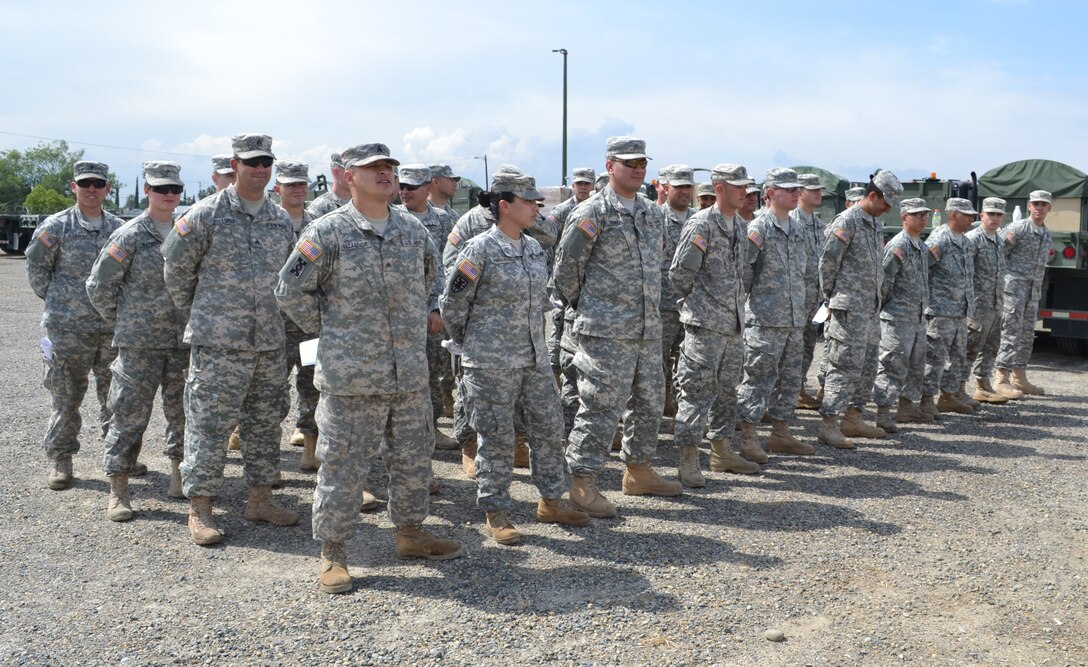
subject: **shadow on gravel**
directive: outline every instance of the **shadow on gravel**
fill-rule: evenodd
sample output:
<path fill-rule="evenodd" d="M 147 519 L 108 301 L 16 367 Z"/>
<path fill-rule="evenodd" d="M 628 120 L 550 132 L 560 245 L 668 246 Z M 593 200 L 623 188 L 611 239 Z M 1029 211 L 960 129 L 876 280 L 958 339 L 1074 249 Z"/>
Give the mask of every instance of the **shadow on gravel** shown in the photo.
<path fill-rule="evenodd" d="M 996 474 L 996 470 L 992 468 L 964 465 L 954 457 L 925 454 L 909 454 L 901 451 L 910 448 L 908 444 L 890 443 L 885 445 L 864 445 L 864 450 L 857 455 L 838 462 L 842 465 L 869 472 L 919 473 L 953 471 L 973 474 L 986 475 Z M 888 452 L 878 451 L 878 447 Z"/>
<path fill-rule="evenodd" d="M 767 471 L 758 480 L 738 479 L 732 484 L 735 486 L 745 486 L 763 490 L 807 493 L 839 498 L 891 498 L 907 496 L 915 496 L 927 499 L 962 502 L 967 500 L 966 496 L 957 493 L 945 492 L 932 492 L 911 481 L 887 475 L 841 475 L 829 478 L 781 471 Z"/>

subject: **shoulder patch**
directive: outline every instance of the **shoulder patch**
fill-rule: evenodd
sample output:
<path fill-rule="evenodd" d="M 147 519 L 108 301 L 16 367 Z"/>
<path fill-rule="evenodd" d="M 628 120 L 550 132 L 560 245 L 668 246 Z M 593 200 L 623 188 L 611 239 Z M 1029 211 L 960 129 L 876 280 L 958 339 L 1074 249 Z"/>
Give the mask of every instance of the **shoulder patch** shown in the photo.
<path fill-rule="evenodd" d="M 692 243 L 705 253 L 707 250 L 708 244 L 705 238 L 700 234 L 696 234 L 692 240 Z"/>
<path fill-rule="evenodd" d="M 321 248 L 308 239 L 305 239 L 297 246 L 297 250 L 308 259 L 312 262 L 316 261 L 322 254 Z"/>
<path fill-rule="evenodd" d="M 1005 238 L 1006 242 L 1014 245 L 1016 241 L 1016 237 L 1014 232 L 1011 231 L 1006 234 Z M 43 231 L 43 236 L 45 234 Z"/>
<path fill-rule="evenodd" d="M 479 276 L 479 269 L 472 262 L 467 259 L 461 259 L 457 265 L 457 270 L 468 279 L 475 282 Z"/>
<path fill-rule="evenodd" d="M 48 249 L 52 249 L 57 244 L 58 240 L 54 235 L 47 231 L 42 231 L 38 237 L 39 242 Z"/>
<path fill-rule="evenodd" d="M 898 258 L 901 262 L 905 261 L 905 254 L 902 248 L 897 246 L 892 249 L 892 254 Z"/>
<path fill-rule="evenodd" d="M 183 238 L 192 232 L 192 228 L 187 221 L 187 216 L 182 217 L 174 223 L 174 228 L 178 235 Z"/>
<path fill-rule="evenodd" d="M 844 243 L 850 243 L 850 236 L 843 227 L 839 227 L 834 230 L 834 234 L 838 239 Z"/>
<path fill-rule="evenodd" d="M 115 243 L 111 243 L 106 252 L 111 257 L 119 263 L 123 263 L 127 257 L 127 253 L 125 250 Z"/>
<path fill-rule="evenodd" d="M 594 239 L 597 234 L 597 229 L 593 222 L 588 218 L 584 218 L 578 223 L 577 227 L 590 239 Z"/>
<path fill-rule="evenodd" d="M 939 260 L 941 256 L 941 252 L 939 248 L 936 244 L 932 244 L 934 245 L 929 245 L 928 249 L 935 259 Z"/>
<path fill-rule="evenodd" d="M 762 236 L 758 230 L 751 230 L 748 234 L 748 238 L 750 242 L 751 242 L 759 248 L 762 248 L 764 241 Z"/>
<path fill-rule="evenodd" d="M 447 241 L 451 244 L 457 246 L 462 242 L 462 238 L 458 235 L 456 231 L 451 231 L 447 237 Z"/>

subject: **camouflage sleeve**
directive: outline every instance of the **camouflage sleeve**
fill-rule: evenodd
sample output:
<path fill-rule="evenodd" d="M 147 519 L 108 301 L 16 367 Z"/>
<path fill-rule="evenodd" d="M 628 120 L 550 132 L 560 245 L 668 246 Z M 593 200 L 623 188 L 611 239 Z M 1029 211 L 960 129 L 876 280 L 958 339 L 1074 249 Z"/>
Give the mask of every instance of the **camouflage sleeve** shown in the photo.
<path fill-rule="evenodd" d="M 425 268 L 425 283 L 430 286 L 428 290 L 428 312 L 439 311 L 439 300 L 444 287 L 444 272 L 440 266 L 440 257 L 437 249 L 429 234 L 426 234 Z"/>
<path fill-rule="evenodd" d="M 1007 260 L 1011 250 L 1019 240 L 1016 229 L 1012 224 L 998 231 L 1002 239 Z"/>
<path fill-rule="evenodd" d="M 744 293 L 749 294 L 754 277 L 755 265 L 759 258 L 765 241 L 763 226 L 759 223 L 758 219 L 748 226 L 747 233 L 747 252 L 742 274 L 741 279 Z"/>
<path fill-rule="evenodd" d="M 188 320 L 198 280 L 198 273 L 205 250 L 205 230 L 197 218 L 187 215 L 178 219 L 161 246 L 164 259 L 164 278 L 167 291 L 175 305 Z"/>
<path fill-rule="evenodd" d="M 116 320 L 116 314 L 119 292 L 131 265 L 136 244 L 118 229 L 97 257 L 86 283 L 86 289 L 90 302 L 106 322 L 112 325 Z"/>
<path fill-rule="evenodd" d="M 880 302 L 883 304 L 887 299 L 893 289 L 896 278 L 900 272 L 903 264 L 903 249 L 898 245 L 890 245 L 885 248 L 882 262 L 883 274 L 883 279 L 880 290 Z"/>
<path fill-rule="evenodd" d="M 937 263 L 943 255 L 950 239 L 948 235 L 939 235 L 935 238 L 932 234 L 926 241 L 928 252 L 928 262 L 927 266 L 931 267 Z"/>
<path fill-rule="evenodd" d="M 681 298 L 686 297 L 691 291 L 696 275 L 703 265 L 708 246 L 704 226 L 700 224 L 686 224 L 681 233 L 669 270 L 669 279 L 673 288 Z"/>
<path fill-rule="evenodd" d="M 60 250 L 62 240 L 58 230 L 61 225 L 54 220 L 37 228 L 25 253 L 28 279 L 31 287 L 37 296 L 44 300 L 47 295 L 52 279 L 55 262 Z"/>
<path fill-rule="evenodd" d="M 454 267 L 449 273 L 439 304 L 442 318 L 451 339 L 459 345 L 463 344 L 467 321 L 472 308 L 477 288 L 486 271 L 485 254 L 481 243 L 468 243 L 457 259 Z"/>
<path fill-rule="evenodd" d="M 446 242 L 442 252 L 442 263 L 446 274 L 448 274 L 458 255 L 464 242 L 465 235 L 462 221 L 466 219 L 462 215 L 462 219 L 457 221 L 447 236 Z"/>
<path fill-rule="evenodd" d="M 820 284 L 825 300 L 829 300 L 834 291 L 842 260 L 853 236 L 854 231 L 845 217 L 839 217 L 831 223 L 826 232 L 824 244 L 819 263 Z"/>
<path fill-rule="evenodd" d="M 573 224 L 564 235 L 557 251 L 553 273 L 556 288 L 567 304 L 576 309 L 585 274 L 585 268 L 597 240 L 599 231 L 590 211 L 584 211 L 590 215 L 581 215 L 582 211 L 576 209 L 570 217 L 568 225 Z"/>
<path fill-rule="evenodd" d="M 312 225 L 302 233 L 298 243 L 279 272 L 279 279 L 275 292 L 279 308 L 307 334 L 315 334 L 320 332 L 320 295 L 322 283 L 326 280 L 332 265 L 328 250 L 328 243 Z"/>
<path fill-rule="evenodd" d="M 556 244 L 557 236 L 557 226 L 554 220 L 545 217 L 538 213 L 534 226 L 526 230 L 527 234 L 538 241 L 543 249 L 547 250 Z"/>

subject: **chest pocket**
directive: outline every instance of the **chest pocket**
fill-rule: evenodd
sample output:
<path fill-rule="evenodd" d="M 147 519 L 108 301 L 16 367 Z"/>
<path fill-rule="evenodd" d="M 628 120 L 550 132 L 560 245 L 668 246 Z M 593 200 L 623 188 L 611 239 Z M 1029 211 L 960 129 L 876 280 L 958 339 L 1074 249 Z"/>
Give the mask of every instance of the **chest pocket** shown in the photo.
<path fill-rule="evenodd" d="M 373 287 L 381 287 L 383 282 L 381 275 L 382 265 L 382 258 L 377 242 L 368 240 L 353 240 L 341 245 L 339 251 L 343 267 L 342 276 L 343 281 L 348 284 L 359 282 L 363 282 Z"/>
<path fill-rule="evenodd" d="M 96 259 L 103 245 L 99 238 L 103 241 L 108 238 L 108 234 L 102 233 L 94 234 L 80 228 L 73 230 L 68 230 L 61 242 L 62 260 L 58 270 L 66 276 L 83 280 Z"/>

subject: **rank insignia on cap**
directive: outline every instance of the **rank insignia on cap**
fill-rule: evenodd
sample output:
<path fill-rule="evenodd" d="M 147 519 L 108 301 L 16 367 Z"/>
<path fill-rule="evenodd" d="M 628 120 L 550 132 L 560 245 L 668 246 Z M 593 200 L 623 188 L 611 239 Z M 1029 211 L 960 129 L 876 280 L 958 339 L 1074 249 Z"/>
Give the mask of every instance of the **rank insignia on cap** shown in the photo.
<path fill-rule="evenodd" d="M 45 247 L 50 249 L 56 245 L 57 241 L 56 237 L 47 231 L 42 231 L 37 240 Z"/>
<path fill-rule="evenodd" d="M 748 235 L 748 239 L 759 248 L 762 248 L 763 242 L 763 238 L 761 234 L 755 230 L 751 230 Z"/>
<path fill-rule="evenodd" d="M 183 217 L 175 222 L 174 227 L 175 230 L 180 237 L 185 237 L 193 230 L 187 221 L 187 217 Z"/>
<path fill-rule="evenodd" d="M 692 241 L 692 243 L 705 253 L 707 250 L 708 245 L 706 239 L 700 234 L 696 234 Z"/>
<path fill-rule="evenodd" d="M 901 261 L 905 261 L 905 254 L 901 247 L 896 247 L 892 249 L 892 253 Z"/>
<path fill-rule="evenodd" d="M 930 245 L 928 249 L 935 259 L 939 260 L 941 256 L 940 249 L 935 245 L 931 246 Z"/>
<path fill-rule="evenodd" d="M 845 229 L 840 227 L 834 230 L 834 235 L 838 238 L 844 243 L 849 243 L 850 239 L 848 234 Z"/>
<path fill-rule="evenodd" d="M 594 239 L 597 234 L 597 228 L 589 218 L 584 218 L 578 223 L 577 227 L 590 239 Z"/>
<path fill-rule="evenodd" d="M 297 246 L 297 250 L 304 256 L 312 262 L 317 260 L 322 254 L 322 250 L 315 244 L 308 240 L 304 240 Z"/>
<path fill-rule="evenodd" d="M 461 243 L 462 239 L 455 231 L 451 231 L 447 238 L 448 242 L 455 246 L 457 246 Z"/>
<path fill-rule="evenodd" d="M 457 266 L 458 271 L 470 280 L 475 281 L 479 278 L 479 270 L 472 262 L 467 259 L 462 259 Z"/>
<path fill-rule="evenodd" d="M 115 243 L 111 243 L 107 250 L 107 254 L 118 262 L 122 264 L 127 257 L 127 252 Z"/>

